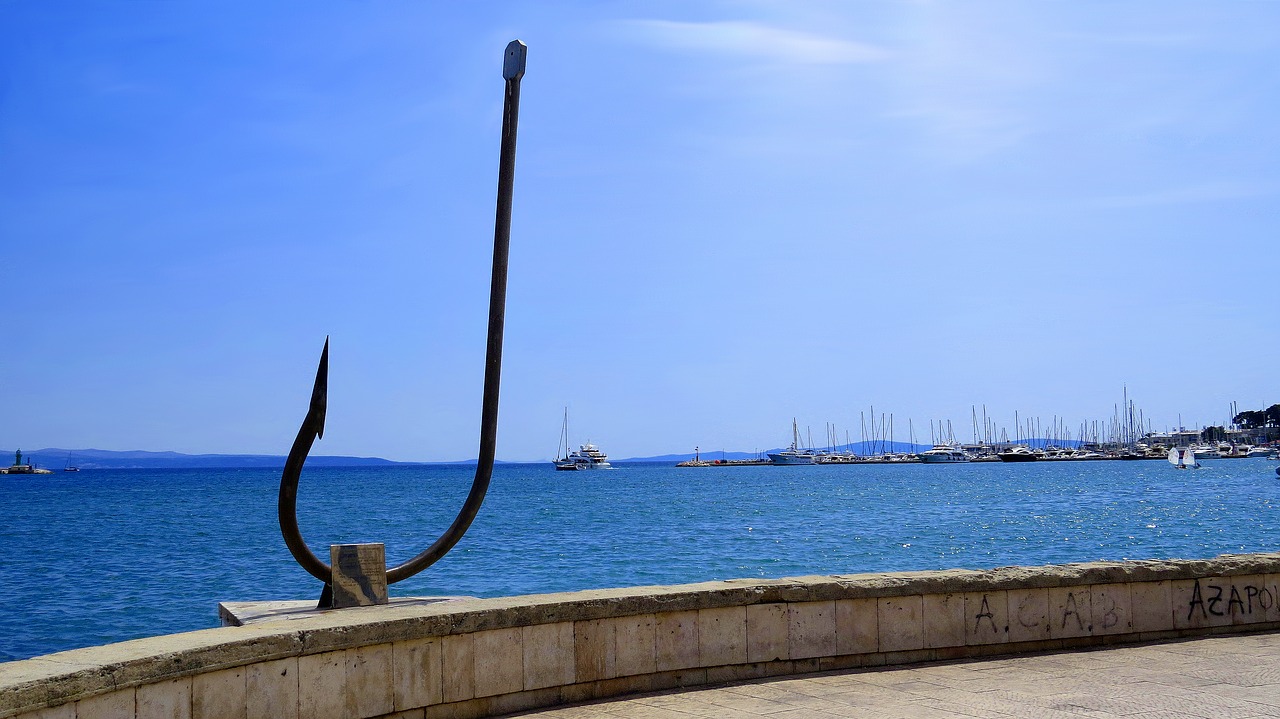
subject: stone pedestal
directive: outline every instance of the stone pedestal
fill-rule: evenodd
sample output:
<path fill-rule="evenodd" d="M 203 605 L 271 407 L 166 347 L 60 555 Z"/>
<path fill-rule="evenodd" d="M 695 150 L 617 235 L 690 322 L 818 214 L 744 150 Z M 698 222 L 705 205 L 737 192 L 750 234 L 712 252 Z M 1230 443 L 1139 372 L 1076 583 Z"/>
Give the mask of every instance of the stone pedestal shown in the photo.
<path fill-rule="evenodd" d="M 333 608 L 380 605 L 388 603 L 388 596 L 384 545 L 380 543 L 331 545 L 331 552 Z"/>

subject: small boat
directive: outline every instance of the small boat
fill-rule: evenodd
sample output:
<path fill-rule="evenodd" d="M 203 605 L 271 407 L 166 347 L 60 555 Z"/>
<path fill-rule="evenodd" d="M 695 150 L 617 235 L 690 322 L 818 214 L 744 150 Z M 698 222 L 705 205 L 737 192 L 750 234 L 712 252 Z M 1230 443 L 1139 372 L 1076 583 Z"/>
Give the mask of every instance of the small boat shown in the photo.
<path fill-rule="evenodd" d="M 1168 461 L 1178 469 L 1197 468 L 1199 467 L 1196 456 L 1196 452 L 1192 449 L 1188 447 L 1175 447 L 1170 449 L 1168 456 Z"/>
<path fill-rule="evenodd" d="M 923 463 L 966 463 L 970 461 L 970 456 L 957 447 L 949 445 L 936 445 L 931 449 L 918 454 L 919 461 Z"/>
<path fill-rule="evenodd" d="M 997 457 L 1003 462 L 1027 462 L 1039 460 L 1039 455 L 1033 452 L 1026 445 L 1020 445 L 1011 448 L 1003 452 L 997 453 Z"/>
<path fill-rule="evenodd" d="M 64 467 L 63 472 L 76 472 L 80 471 L 78 467 L 72 464 L 71 461 L 72 454 L 69 452 L 66 465 Z"/>
<path fill-rule="evenodd" d="M 779 452 L 767 454 L 771 464 L 780 466 L 801 465 L 812 465 L 817 463 L 817 456 L 811 449 L 798 449 L 798 428 L 795 420 L 793 417 L 793 441 L 788 449 Z"/>

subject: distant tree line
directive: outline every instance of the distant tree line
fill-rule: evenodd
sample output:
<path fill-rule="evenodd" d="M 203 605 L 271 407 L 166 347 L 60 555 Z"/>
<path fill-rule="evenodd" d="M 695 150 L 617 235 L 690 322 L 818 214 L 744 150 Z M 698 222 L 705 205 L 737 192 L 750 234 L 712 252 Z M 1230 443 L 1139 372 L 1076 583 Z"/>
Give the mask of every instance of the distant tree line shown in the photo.
<path fill-rule="evenodd" d="M 1267 442 L 1276 440 L 1280 435 L 1280 404 L 1274 404 L 1264 410 L 1248 410 L 1239 413 L 1232 419 L 1232 423 L 1250 435 L 1250 441 L 1257 442 Z M 1219 426 L 1210 426 L 1204 428 L 1201 432 L 1202 441 L 1213 442 L 1225 441 L 1228 437 L 1226 428 Z"/>
<path fill-rule="evenodd" d="M 1257 429 L 1267 427 L 1280 427 L 1280 404 L 1275 404 L 1264 410 L 1254 410 L 1241 412 L 1234 417 L 1232 422 L 1244 429 Z"/>

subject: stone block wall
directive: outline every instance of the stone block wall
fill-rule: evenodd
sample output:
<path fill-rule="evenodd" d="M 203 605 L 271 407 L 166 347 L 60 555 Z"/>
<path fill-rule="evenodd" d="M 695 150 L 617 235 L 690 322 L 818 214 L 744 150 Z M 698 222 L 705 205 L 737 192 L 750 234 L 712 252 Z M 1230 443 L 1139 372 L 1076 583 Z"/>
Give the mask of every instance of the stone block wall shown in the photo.
<path fill-rule="evenodd" d="M 1062 649 L 1235 631 L 1280 629 L 1280 554 L 1223 556 L 1213 560 L 1136 562 L 736 581 L 459 601 L 423 606 L 365 607 L 333 611 L 317 617 L 208 630 L 72 651 L 0 665 L 0 719 L 274 719 L 479 717 L 621 694 L 744 679 L 997 654 Z"/>

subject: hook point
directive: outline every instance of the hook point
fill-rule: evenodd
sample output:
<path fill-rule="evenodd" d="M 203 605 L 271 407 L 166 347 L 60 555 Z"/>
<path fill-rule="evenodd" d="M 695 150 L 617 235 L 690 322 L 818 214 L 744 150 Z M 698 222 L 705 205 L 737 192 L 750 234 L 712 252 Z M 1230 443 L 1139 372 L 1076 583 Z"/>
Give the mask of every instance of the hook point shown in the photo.
<path fill-rule="evenodd" d="M 327 407 L 327 378 L 328 368 L 329 338 L 327 335 L 318 367 L 311 400 L 309 416 L 311 417 L 317 438 L 323 438 Z"/>

